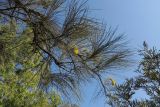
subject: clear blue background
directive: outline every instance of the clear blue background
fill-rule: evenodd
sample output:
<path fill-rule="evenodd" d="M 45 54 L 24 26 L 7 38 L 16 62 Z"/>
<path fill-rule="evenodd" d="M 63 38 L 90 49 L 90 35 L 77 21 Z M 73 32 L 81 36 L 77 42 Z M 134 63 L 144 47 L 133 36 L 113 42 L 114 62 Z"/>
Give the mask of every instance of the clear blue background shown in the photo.
<path fill-rule="evenodd" d="M 103 21 L 105 23 L 114 27 L 119 26 L 119 31 L 117 32 L 124 32 L 127 36 L 127 40 L 131 41 L 130 42 L 129 44 L 131 49 L 135 50 L 143 48 L 142 44 L 144 40 L 148 43 L 150 47 L 155 46 L 159 49 L 160 43 L 160 0 L 89 0 L 89 8 L 90 6 L 92 16 Z M 93 99 L 93 95 L 95 91 L 95 88 L 96 84 L 92 83 L 84 85 L 83 94 L 84 94 L 83 98 L 84 98 L 82 102 L 80 102 L 80 107 L 105 107 L 104 102 L 105 101 L 102 97 L 95 99 Z M 118 82 L 124 80 L 124 78 L 131 77 L 133 74 L 132 70 L 133 71 L 136 67 L 138 63 L 139 58 L 140 59 L 138 55 L 134 55 L 134 59 L 136 59 L 136 60 L 132 68 L 130 68 L 124 71 L 118 71 L 118 75 L 114 77 Z M 135 97 L 139 97 L 144 95 L 144 92 L 143 94 L 141 90 L 138 95 Z"/>

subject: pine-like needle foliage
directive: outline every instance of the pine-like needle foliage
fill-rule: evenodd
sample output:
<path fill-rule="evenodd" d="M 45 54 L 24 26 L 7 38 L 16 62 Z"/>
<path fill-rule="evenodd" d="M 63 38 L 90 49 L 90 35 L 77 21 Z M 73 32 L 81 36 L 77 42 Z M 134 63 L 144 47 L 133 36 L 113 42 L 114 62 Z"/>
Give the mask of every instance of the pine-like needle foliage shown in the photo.
<path fill-rule="evenodd" d="M 95 78 L 99 80 L 103 86 L 101 74 L 105 71 L 115 69 L 119 69 L 126 66 L 128 62 L 128 56 L 130 53 L 126 46 L 126 43 L 123 39 L 123 35 L 117 35 L 115 30 L 110 29 L 112 28 L 106 28 L 101 24 L 87 15 L 88 11 L 86 1 L 70 0 L 0 0 L 0 7 L 1 23 L 5 23 L 11 20 L 15 20 L 17 24 L 22 27 L 17 32 L 17 37 L 21 37 L 20 35 L 24 29 L 30 29 L 30 36 L 27 37 L 31 39 L 30 47 L 25 48 L 25 50 L 32 49 L 33 54 L 38 53 L 41 57 L 41 61 L 43 64 L 35 66 L 34 70 L 37 70 L 37 72 L 40 72 L 41 76 L 39 83 L 39 87 L 43 89 L 47 89 L 53 88 L 66 96 L 70 96 L 74 95 L 79 96 L 79 86 L 86 81 Z M 108 93 L 104 91 L 107 94 Z"/>

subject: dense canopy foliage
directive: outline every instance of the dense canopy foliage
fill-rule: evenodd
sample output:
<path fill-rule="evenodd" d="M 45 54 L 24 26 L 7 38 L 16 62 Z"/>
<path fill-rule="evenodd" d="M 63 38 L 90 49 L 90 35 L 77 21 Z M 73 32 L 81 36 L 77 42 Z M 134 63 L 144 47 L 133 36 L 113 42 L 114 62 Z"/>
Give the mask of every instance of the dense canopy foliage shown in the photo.
<path fill-rule="evenodd" d="M 0 105 L 3 107 L 23 107 L 21 106 L 30 107 L 46 107 L 44 106 L 51 107 L 57 107 L 61 102 L 60 96 L 54 92 L 56 91 L 51 91 L 48 93 L 46 93 L 39 89 L 38 88 L 40 77 L 41 74 L 37 72 L 38 71 L 34 68 L 39 65 L 44 65 L 40 61 L 42 58 L 39 53 L 34 53 L 32 52 L 32 48 L 30 44 L 31 41 L 28 29 L 25 29 L 21 35 L 19 36 L 16 35 L 16 28 L 13 28 L 13 26 L 16 27 L 16 25 L 14 26 L 12 22 L 1 25 L 0 25 L 1 36 L 0 34 L 0 38 L 0 67 Z"/>

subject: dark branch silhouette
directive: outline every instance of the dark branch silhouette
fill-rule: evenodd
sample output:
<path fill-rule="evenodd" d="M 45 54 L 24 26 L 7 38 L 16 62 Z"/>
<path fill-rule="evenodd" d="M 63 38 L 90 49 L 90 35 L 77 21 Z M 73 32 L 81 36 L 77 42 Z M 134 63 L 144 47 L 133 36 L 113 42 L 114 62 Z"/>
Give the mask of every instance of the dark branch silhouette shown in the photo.
<path fill-rule="evenodd" d="M 38 1 L 30 0 L 2 0 L 0 3 L 0 15 L 2 18 L 1 23 L 5 23 L 4 20 L 9 22 L 11 20 L 15 20 L 17 24 L 21 23 L 25 27 L 22 27 L 22 31 L 27 28 L 31 28 L 33 37 L 31 37 L 32 41 L 31 45 L 34 50 L 33 52 L 37 52 L 41 54 L 42 58 L 42 62 L 47 63 L 43 65 L 45 69 L 41 69 L 42 77 L 39 84 L 40 87 L 46 87 L 50 88 L 52 86 L 67 96 L 74 95 L 78 95 L 79 86 L 83 83 L 94 78 L 99 78 L 99 80 L 104 89 L 105 94 L 107 97 L 107 92 L 105 89 L 101 75 L 108 70 L 117 69 L 124 67 L 128 64 L 128 56 L 131 54 L 127 47 L 123 35 L 117 35 L 116 30 L 117 29 L 113 30 L 110 28 L 107 29 L 104 25 L 91 18 L 87 15 L 88 9 L 86 5 L 86 1 L 81 2 L 77 0 L 55 0 L 51 1 L 47 0 L 36 0 Z M 76 48 L 79 50 L 75 53 L 74 49 Z"/>

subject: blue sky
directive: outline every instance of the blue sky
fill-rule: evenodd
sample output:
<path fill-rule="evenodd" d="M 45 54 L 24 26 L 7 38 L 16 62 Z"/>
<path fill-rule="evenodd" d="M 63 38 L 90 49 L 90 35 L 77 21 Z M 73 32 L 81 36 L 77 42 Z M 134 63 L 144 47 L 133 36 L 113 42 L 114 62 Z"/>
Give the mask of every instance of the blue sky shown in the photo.
<path fill-rule="evenodd" d="M 144 40 L 147 41 L 147 42 L 150 47 L 155 46 L 159 49 L 160 43 L 160 0 L 89 0 L 89 6 L 92 11 L 91 14 L 96 18 L 103 21 L 105 23 L 114 27 L 119 26 L 119 28 L 118 32 L 122 33 L 125 32 L 128 41 L 129 40 L 130 41 L 129 45 L 131 49 L 135 50 L 140 49 L 142 48 L 142 44 Z M 80 107 L 105 107 L 104 104 L 104 99 L 99 97 L 96 101 L 92 99 L 92 95 L 95 91 L 95 87 L 93 86 L 97 86 L 93 83 L 92 84 L 88 84 L 84 85 L 84 91 L 83 89 L 84 98 L 82 102 L 80 102 Z M 130 76 L 134 74 L 131 72 L 135 69 L 138 63 L 139 57 L 135 54 L 133 58 L 137 60 L 133 67 L 126 70 L 122 70 L 126 73 L 125 74 L 118 71 L 118 75 L 114 76 L 113 76 L 117 81 L 121 81 L 125 78 L 128 77 L 132 77 Z M 144 94 L 140 92 L 142 96 Z"/>

